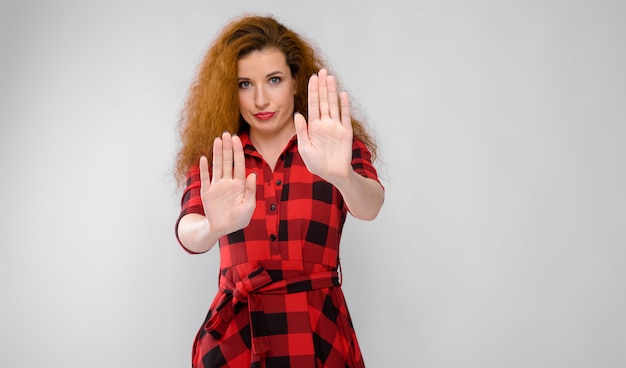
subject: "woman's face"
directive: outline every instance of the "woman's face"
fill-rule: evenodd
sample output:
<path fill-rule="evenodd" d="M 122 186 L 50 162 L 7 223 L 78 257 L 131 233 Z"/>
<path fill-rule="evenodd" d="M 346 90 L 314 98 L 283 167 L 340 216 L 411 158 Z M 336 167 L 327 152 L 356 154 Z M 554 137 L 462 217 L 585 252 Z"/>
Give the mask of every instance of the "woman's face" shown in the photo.
<path fill-rule="evenodd" d="M 237 63 L 239 108 L 242 116 L 246 122 L 250 125 L 251 133 L 257 136 L 270 135 L 284 135 L 290 137 L 296 132 L 293 121 L 294 105 L 295 82 L 287 65 L 285 56 L 279 49 L 270 48 L 259 51 L 254 51 L 240 58 Z"/>

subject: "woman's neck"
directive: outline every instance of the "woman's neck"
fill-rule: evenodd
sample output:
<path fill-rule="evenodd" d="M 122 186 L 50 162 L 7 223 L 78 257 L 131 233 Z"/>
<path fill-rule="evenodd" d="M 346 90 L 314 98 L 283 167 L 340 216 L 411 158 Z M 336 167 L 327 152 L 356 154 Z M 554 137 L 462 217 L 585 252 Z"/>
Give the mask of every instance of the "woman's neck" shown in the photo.
<path fill-rule="evenodd" d="M 249 135 L 251 141 L 257 151 L 269 165 L 273 171 L 279 157 L 289 142 L 295 134 L 295 128 L 293 129 L 287 129 L 278 133 L 264 134 L 255 130 L 250 130 Z"/>

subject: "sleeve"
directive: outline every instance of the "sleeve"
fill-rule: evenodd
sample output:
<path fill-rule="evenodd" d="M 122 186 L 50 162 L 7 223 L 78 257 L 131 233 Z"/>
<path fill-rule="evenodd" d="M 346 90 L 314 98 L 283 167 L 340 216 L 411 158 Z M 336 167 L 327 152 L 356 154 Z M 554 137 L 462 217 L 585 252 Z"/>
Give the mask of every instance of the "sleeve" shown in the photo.
<path fill-rule="evenodd" d="M 352 149 L 352 166 L 354 171 L 364 177 L 372 179 L 378 182 L 382 186 L 376 169 L 373 165 L 371 159 L 371 153 L 365 144 L 361 141 L 357 139 L 354 139 Z"/>
<path fill-rule="evenodd" d="M 193 254 L 197 254 L 184 247 L 178 236 L 178 228 L 180 220 L 187 214 L 194 213 L 204 215 L 204 210 L 201 198 L 200 191 L 201 186 L 199 165 L 194 165 L 188 170 L 186 177 L 186 186 L 182 194 L 181 203 L 181 210 L 175 225 L 175 231 L 176 239 L 186 252 Z"/>

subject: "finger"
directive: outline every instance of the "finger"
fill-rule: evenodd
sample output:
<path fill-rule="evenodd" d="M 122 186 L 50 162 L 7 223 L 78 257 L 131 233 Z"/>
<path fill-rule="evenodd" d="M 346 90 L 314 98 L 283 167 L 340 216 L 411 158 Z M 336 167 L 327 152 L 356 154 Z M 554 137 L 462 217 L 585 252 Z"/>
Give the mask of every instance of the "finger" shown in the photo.
<path fill-rule="evenodd" d="M 352 131 L 352 122 L 350 109 L 349 98 L 348 94 L 346 92 L 342 92 L 340 96 L 341 100 L 341 124 L 347 129 L 351 131 Z"/>
<path fill-rule="evenodd" d="M 340 122 L 339 105 L 339 100 L 337 92 L 337 86 L 335 77 L 329 75 L 327 78 L 328 102 L 330 118 L 334 121 Z"/>
<path fill-rule="evenodd" d="M 222 162 L 223 167 L 222 168 L 222 178 L 232 179 L 233 169 L 233 151 L 232 138 L 229 132 L 224 132 L 222 136 Z"/>
<path fill-rule="evenodd" d="M 232 136 L 233 154 L 233 158 L 234 162 L 233 169 L 234 167 L 233 178 L 244 180 L 246 171 L 245 164 L 245 158 L 242 144 L 241 139 L 237 136 Z"/>
<path fill-rule="evenodd" d="M 318 76 L 314 74 L 310 77 L 308 87 L 308 121 L 315 121 L 319 120 L 320 113 L 319 106 L 319 80 Z"/>
<path fill-rule="evenodd" d="M 222 178 L 222 140 L 217 136 L 214 141 L 213 148 L 213 170 L 212 183 Z"/>
<path fill-rule="evenodd" d="M 319 104 L 320 118 L 322 119 L 326 118 L 330 118 L 329 109 L 329 100 L 327 80 L 327 72 L 325 69 L 321 69 L 318 74 L 319 84 Z"/>
<path fill-rule="evenodd" d="M 205 156 L 201 156 L 199 164 L 200 174 L 201 185 L 201 189 L 206 186 L 210 186 L 210 178 L 208 160 Z"/>

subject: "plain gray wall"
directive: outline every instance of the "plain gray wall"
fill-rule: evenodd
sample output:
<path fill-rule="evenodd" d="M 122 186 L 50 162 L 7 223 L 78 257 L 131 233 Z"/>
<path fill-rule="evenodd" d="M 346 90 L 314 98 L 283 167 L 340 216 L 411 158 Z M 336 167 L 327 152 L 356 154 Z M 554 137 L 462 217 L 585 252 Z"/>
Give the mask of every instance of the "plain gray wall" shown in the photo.
<path fill-rule="evenodd" d="M 0 119 L 1 205 L 3 215 L 0 234 L 0 365 L 4 367 L 189 367 L 191 343 L 216 290 L 218 252 L 189 256 L 177 244 L 172 230 L 179 210 L 179 196 L 170 173 L 178 143 L 175 126 L 187 90 L 201 58 L 220 27 L 244 10 L 272 14 L 316 43 L 365 114 L 381 148 L 379 167 L 386 190 L 386 203 L 375 222 L 347 221 L 342 246 L 344 289 L 368 367 L 626 367 L 626 178 L 625 169 L 626 57 L 625 2 L 615 1 L 321 1 L 316 4 L 292 1 L 235 2 L 221 1 L 1 1 Z"/>

